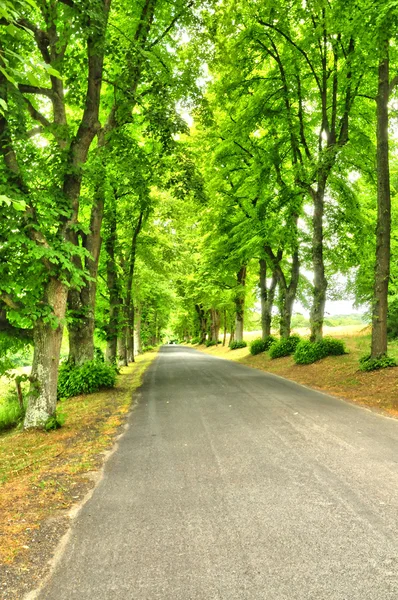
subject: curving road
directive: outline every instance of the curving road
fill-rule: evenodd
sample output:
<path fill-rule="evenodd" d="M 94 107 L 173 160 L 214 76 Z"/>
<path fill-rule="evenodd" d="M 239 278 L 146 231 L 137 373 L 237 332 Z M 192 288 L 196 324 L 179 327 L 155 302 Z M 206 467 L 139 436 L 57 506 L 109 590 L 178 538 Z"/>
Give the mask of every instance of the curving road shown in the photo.
<path fill-rule="evenodd" d="M 186 347 L 164 347 L 146 375 L 138 406 L 130 415 L 130 427 L 106 465 L 104 478 L 75 521 L 69 543 L 48 585 L 39 596 L 41 600 L 398 600 L 398 422 L 262 372 L 215 358 Z"/>

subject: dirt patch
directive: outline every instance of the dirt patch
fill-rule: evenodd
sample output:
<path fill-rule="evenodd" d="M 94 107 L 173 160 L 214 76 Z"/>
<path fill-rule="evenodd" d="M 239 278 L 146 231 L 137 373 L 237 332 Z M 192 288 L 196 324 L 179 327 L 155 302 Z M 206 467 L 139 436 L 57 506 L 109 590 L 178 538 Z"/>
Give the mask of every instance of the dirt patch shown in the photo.
<path fill-rule="evenodd" d="M 72 398 L 62 403 L 61 410 L 66 415 L 66 423 L 62 429 L 52 432 L 13 432 L 0 436 L 0 600 L 21 600 L 25 593 L 39 585 L 49 568 L 48 564 L 60 539 L 67 529 L 70 521 L 69 512 L 72 507 L 81 501 L 94 484 L 92 473 L 100 468 L 104 459 L 104 453 L 111 447 L 123 424 L 130 409 L 134 391 L 140 386 L 144 372 L 155 357 L 155 352 L 138 357 L 137 363 L 123 369 L 115 388 L 90 395 Z"/>
<path fill-rule="evenodd" d="M 203 346 L 195 346 L 198 350 L 268 372 L 276 374 L 318 390 L 330 393 L 357 404 L 376 410 L 380 410 L 391 416 L 398 417 L 398 368 L 391 368 L 367 373 L 359 371 L 359 358 L 368 352 L 370 347 L 370 337 L 366 329 L 359 334 L 342 337 L 338 335 L 334 336 L 344 341 L 349 353 L 343 356 L 326 358 L 311 365 L 296 365 L 292 357 L 286 357 L 274 360 L 270 359 L 268 353 L 263 353 L 253 357 L 247 348 L 232 351 L 228 348 L 219 346 L 207 348 Z M 392 342 L 389 346 L 389 354 L 398 360 L 398 342 Z"/>

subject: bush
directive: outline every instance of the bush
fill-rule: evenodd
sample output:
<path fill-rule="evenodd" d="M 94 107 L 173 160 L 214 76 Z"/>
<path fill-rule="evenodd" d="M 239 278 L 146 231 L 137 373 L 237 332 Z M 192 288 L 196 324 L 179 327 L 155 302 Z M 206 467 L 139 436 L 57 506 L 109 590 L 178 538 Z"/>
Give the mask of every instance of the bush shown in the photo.
<path fill-rule="evenodd" d="M 293 335 L 288 338 L 283 338 L 278 341 L 273 342 L 269 348 L 269 352 L 271 359 L 273 359 L 288 356 L 294 353 L 296 348 L 300 341 L 300 337 L 297 335 Z"/>
<path fill-rule="evenodd" d="M 64 363 L 60 366 L 58 382 L 58 398 L 68 398 L 76 395 L 93 393 L 102 388 L 111 388 L 115 386 L 117 370 L 115 366 L 104 363 L 95 360 L 89 361 L 77 367 L 68 362 Z"/>
<path fill-rule="evenodd" d="M 328 337 L 324 337 L 322 343 L 328 356 L 334 356 L 343 355 L 347 353 L 344 343 L 340 340 L 334 338 Z"/>
<path fill-rule="evenodd" d="M 207 347 L 216 346 L 218 342 L 215 340 L 206 340 L 205 344 L 206 346 Z"/>
<path fill-rule="evenodd" d="M 268 335 L 265 339 L 259 338 L 258 338 L 252 341 L 250 345 L 250 352 L 252 355 L 256 355 L 265 351 L 269 349 L 272 344 L 272 343 L 276 342 L 276 340 L 271 334 L 269 337 Z"/>
<path fill-rule="evenodd" d="M 233 350 L 241 348 L 247 347 L 247 343 L 246 342 L 242 340 L 243 341 L 232 341 L 229 345 L 230 349 Z"/>
<path fill-rule="evenodd" d="M 302 365 L 311 364 L 328 356 L 334 355 L 334 356 L 346 354 L 346 350 L 343 342 L 340 341 L 333 338 L 325 338 L 318 342 L 312 342 L 305 340 L 302 341 L 298 344 L 294 354 L 295 363 Z"/>
<path fill-rule="evenodd" d="M 200 338 L 199 337 L 195 337 L 191 339 L 191 343 L 192 345 L 196 345 L 199 344 L 200 340 Z"/>
<path fill-rule="evenodd" d="M 311 342 L 307 340 L 302 340 L 297 346 L 294 355 L 294 360 L 296 364 L 304 365 L 311 364 L 325 357 L 326 356 L 325 352 L 326 348 L 321 342 Z"/>
<path fill-rule="evenodd" d="M 56 430 L 60 428 L 64 425 L 65 421 L 65 415 L 61 413 L 57 410 L 55 414 L 48 418 L 45 424 L 44 425 L 44 429 L 47 431 L 51 431 Z"/>
<path fill-rule="evenodd" d="M 0 403 L 0 431 L 4 431 L 15 427 L 20 424 L 23 420 L 25 415 L 25 405 L 23 409 L 19 403 L 16 391 L 12 389 L 9 389 L 5 397 Z"/>
<path fill-rule="evenodd" d="M 149 345 L 145 346 L 142 346 L 142 350 L 143 354 L 145 352 L 151 351 L 155 348 L 153 347 L 155 346 Z"/>
<path fill-rule="evenodd" d="M 374 358 L 372 359 L 370 355 L 360 358 L 360 367 L 359 367 L 361 371 L 370 371 L 397 366 L 397 362 L 392 357 L 384 356 L 380 358 Z"/>

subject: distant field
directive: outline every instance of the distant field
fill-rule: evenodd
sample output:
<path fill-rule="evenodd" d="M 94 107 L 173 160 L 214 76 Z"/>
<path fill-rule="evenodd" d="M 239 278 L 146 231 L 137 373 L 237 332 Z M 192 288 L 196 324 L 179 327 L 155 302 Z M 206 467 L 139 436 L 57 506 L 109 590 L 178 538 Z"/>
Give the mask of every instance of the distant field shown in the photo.
<path fill-rule="evenodd" d="M 363 335 L 368 335 L 370 331 L 369 327 L 361 323 L 353 325 L 345 325 L 333 327 L 324 326 L 324 335 L 335 337 L 343 337 Z M 261 336 L 262 334 L 261 330 L 244 332 L 244 339 L 248 342 Z M 291 333 L 296 333 L 304 337 L 310 335 L 310 328 L 293 328 Z M 277 330 L 272 333 L 277 335 Z M 229 340 L 229 334 L 227 334 L 227 340 Z M 222 334 L 220 334 L 220 339 L 222 339 Z"/>

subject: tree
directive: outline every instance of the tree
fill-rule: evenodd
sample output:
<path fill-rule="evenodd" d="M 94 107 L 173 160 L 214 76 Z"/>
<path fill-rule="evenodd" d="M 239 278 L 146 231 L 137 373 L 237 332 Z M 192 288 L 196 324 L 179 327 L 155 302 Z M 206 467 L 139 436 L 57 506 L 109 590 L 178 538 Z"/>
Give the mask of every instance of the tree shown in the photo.
<path fill-rule="evenodd" d="M 77 6 L 62 3 L 31 11 L 30 18 L 23 16 L 14 23 L 14 27 L 27 34 L 22 38 L 6 33 L 6 42 L 29 54 L 33 63 L 38 60 L 43 60 L 47 71 L 37 80 L 30 78 L 31 83 L 20 83 L 17 88 L 8 81 L 3 71 L 0 75 L 1 96 L 7 103 L 7 111 L 0 118 L 0 152 L 3 158 L 1 185 L 10 197 L 26 204 L 26 209 L 16 218 L 12 213 L 13 229 L 9 229 L 11 222 L 3 223 L 2 236 L 8 237 L 8 247 L 2 250 L 13 250 L 12 271 L 15 283 L 11 288 L 9 276 L 2 277 L 2 301 L 9 321 L 23 327 L 27 323 L 33 328 L 34 354 L 29 399 L 24 428 L 42 426 L 55 411 L 59 355 L 68 289 L 71 285 L 81 286 L 83 274 L 74 268 L 73 258 L 83 250 L 74 243 L 79 211 L 79 196 L 83 173 L 82 168 L 97 130 L 106 36 L 110 0 L 92 0 L 87 12 L 82 13 Z M 71 56 L 87 62 L 83 83 L 81 77 L 77 85 L 71 81 L 76 63 Z M 40 102 L 43 97 L 47 99 L 46 112 L 52 113 L 49 118 L 41 108 Z M 74 27 L 81 28 L 81 41 L 75 38 Z M 72 88 L 65 94 L 65 82 Z M 21 147 L 20 140 L 29 141 Z"/>

